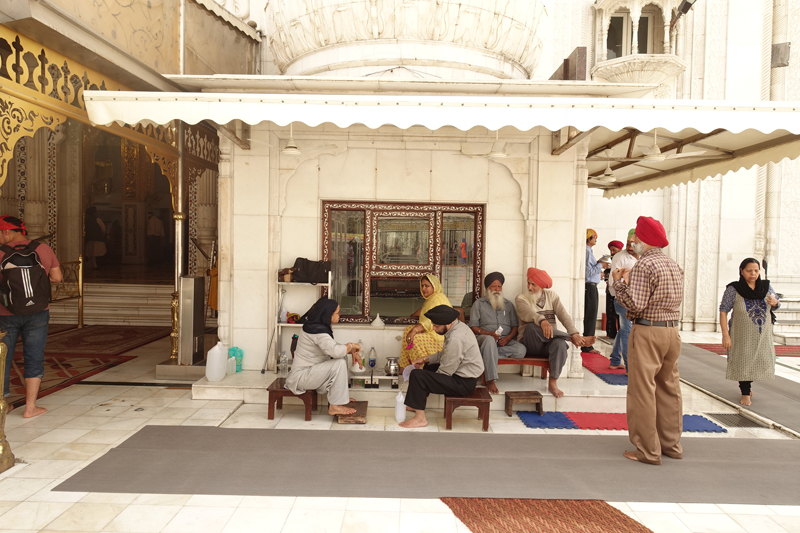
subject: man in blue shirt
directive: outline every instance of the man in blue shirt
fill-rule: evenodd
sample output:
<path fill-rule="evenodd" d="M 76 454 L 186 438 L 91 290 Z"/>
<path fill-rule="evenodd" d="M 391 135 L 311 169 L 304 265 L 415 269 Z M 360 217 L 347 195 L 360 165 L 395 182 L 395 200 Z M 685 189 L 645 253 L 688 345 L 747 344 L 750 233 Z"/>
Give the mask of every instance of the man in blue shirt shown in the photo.
<path fill-rule="evenodd" d="M 602 271 L 610 266 L 608 262 L 598 262 L 593 255 L 591 248 L 596 244 L 598 235 L 593 229 L 587 229 L 586 240 L 585 277 L 584 329 L 583 334 L 584 337 L 594 337 L 595 335 L 599 299 L 597 285 L 600 281 Z M 585 346 L 581 348 L 581 352 L 597 352 L 593 346 Z"/>

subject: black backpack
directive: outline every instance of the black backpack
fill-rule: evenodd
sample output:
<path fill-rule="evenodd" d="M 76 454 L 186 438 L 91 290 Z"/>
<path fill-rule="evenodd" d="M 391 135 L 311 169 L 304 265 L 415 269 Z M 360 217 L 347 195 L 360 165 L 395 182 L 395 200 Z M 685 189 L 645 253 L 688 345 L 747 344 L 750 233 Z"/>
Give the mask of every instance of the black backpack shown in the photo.
<path fill-rule="evenodd" d="M 45 310 L 51 301 L 51 288 L 49 274 L 43 267 L 35 250 L 41 244 L 36 241 L 12 247 L 8 245 L 0 245 L 0 250 L 5 254 L 0 265 L 0 273 L 2 277 L 0 284 L 0 295 L 2 299 L 2 304 L 14 315 L 29 315 Z"/>
<path fill-rule="evenodd" d="M 328 274 L 331 269 L 331 261 L 311 261 L 305 258 L 297 258 L 293 268 L 292 281 L 297 282 L 302 282 L 315 284 L 328 282 Z"/>

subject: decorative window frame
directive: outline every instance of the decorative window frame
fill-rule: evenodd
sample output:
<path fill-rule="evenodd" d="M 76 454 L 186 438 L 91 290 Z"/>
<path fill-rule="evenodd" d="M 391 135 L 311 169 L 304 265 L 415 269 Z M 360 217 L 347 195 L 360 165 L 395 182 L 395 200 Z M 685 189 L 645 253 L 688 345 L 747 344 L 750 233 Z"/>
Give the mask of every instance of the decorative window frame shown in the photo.
<path fill-rule="evenodd" d="M 473 267 L 473 284 L 472 291 L 476 299 L 481 297 L 484 263 L 485 204 L 432 203 L 354 202 L 335 200 L 322 200 L 322 260 L 332 261 L 331 234 L 331 216 L 333 211 L 352 211 L 363 210 L 365 214 L 365 229 L 363 283 L 364 289 L 362 315 L 341 316 L 340 323 L 366 323 L 371 322 L 369 281 L 371 277 L 394 278 L 418 278 L 425 274 L 433 274 L 441 279 L 442 267 L 442 247 L 444 214 L 461 213 L 474 215 L 474 233 L 475 239 Z M 377 218 L 386 216 L 402 218 L 415 217 L 430 219 L 428 248 L 429 260 L 427 265 L 377 265 Z M 388 324 L 405 324 L 416 323 L 417 319 L 410 317 L 381 317 Z M 322 293 L 328 295 L 327 287 Z"/>
<path fill-rule="evenodd" d="M 623 28 L 622 55 L 619 57 L 627 57 L 632 55 L 632 42 L 633 36 L 632 17 L 630 11 L 618 11 L 609 16 L 609 26 L 612 19 L 619 17 L 623 19 Z M 647 30 L 647 50 L 643 51 L 639 49 L 638 54 L 654 54 L 655 46 L 655 30 L 654 26 L 656 13 L 649 11 L 640 13 L 639 21 L 643 18 L 648 19 Z M 607 37 L 604 45 L 608 48 Z"/>

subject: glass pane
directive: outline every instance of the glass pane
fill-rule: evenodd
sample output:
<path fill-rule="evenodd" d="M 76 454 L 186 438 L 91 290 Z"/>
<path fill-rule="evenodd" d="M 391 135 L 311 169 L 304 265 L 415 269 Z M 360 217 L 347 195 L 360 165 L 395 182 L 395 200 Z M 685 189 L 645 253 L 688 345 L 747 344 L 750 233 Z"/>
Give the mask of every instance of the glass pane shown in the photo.
<path fill-rule="evenodd" d="M 650 53 L 647 46 L 648 42 L 649 18 L 642 16 L 639 21 L 638 36 L 638 54 L 645 54 Z"/>
<path fill-rule="evenodd" d="M 363 314 L 364 248 L 365 213 L 361 211 L 337 211 L 331 211 L 331 260 L 332 278 L 331 297 L 339 303 L 341 308 L 341 315 L 359 315 Z"/>
<path fill-rule="evenodd" d="M 422 307 L 424 300 L 421 295 L 419 278 L 398 279 L 372 278 L 370 285 L 370 315 L 374 316 L 379 313 L 383 317 L 406 317 Z"/>
<path fill-rule="evenodd" d="M 429 219 L 413 218 L 377 217 L 377 264 L 384 265 L 428 265 L 428 243 L 430 224 Z"/>
<path fill-rule="evenodd" d="M 442 284 L 445 293 L 454 307 L 464 307 L 466 315 L 473 299 L 473 266 L 474 260 L 475 218 L 473 214 L 447 213 L 443 215 L 442 263 Z"/>
<path fill-rule="evenodd" d="M 623 40 L 624 18 L 619 16 L 613 16 L 611 20 L 608 31 L 607 40 L 607 55 L 608 59 L 620 57 L 623 55 L 623 48 L 622 50 Z"/>

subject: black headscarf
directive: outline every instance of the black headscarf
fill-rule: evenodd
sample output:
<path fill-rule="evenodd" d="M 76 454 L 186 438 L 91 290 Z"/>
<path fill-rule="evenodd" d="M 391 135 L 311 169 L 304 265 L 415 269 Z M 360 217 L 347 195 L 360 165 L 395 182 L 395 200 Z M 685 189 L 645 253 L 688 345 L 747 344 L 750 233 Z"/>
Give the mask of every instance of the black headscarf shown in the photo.
<path fill-rule="evenodd" d="M 303 331 L 310 334 L 326 333 L 333 337 L 333 332 L 331 326 L 331 319 L 339 304 L 334 300 L 324 297 L 318 300 L 306 314 L 309 317 L 303 325 Z"/>
<path fill-rule="evenodd" d="M 484 280 L 484 285 L 486 289 L 495 281 L 500 281 L 501 285 L 503 285 L 505 281 L 503 274 L 499 272 L 492 272 L 486 276 Z"/>
<path fill-rule="evenodd" d="M 761 280 L 760 274 L 755 283 L 755 287 L 751 288 L 745 279 L 742 273 L 743 269 L 748 265 L 754 263 L 760 265 L 759 261 L 754 258 L 746 258 L 740 265 L 739 269 L 740 273 L 739 280 L 728 284 L 727 287 L 733 287 L 742 298 L 752 300 L 764 300 L 768 294 L 770 283 L 768 279 Z M 772 322 L 775 323 L 776 319 L 774 312 L 770 305 L 770 311 Z"/>

